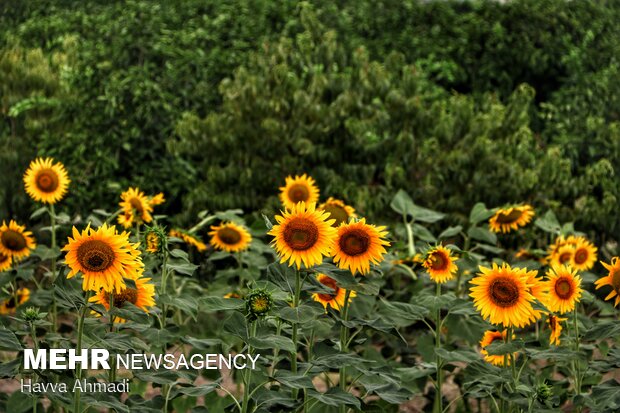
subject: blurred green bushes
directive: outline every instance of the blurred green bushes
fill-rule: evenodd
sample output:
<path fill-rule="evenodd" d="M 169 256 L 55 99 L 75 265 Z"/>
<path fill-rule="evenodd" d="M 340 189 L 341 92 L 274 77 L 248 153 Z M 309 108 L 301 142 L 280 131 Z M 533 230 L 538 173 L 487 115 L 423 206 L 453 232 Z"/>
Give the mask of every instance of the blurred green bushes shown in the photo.
<path fill-rule="evenodd" d="M 0 143 L 6 149 L 1 167 L 17 176 L 34 152 L 56 156 L 68 165 L 74 184 L 66 204 L 84 213 L 94 206 L 113 208 L 121 189 L 131 184 L 152 192 L 163 189 L 169 197 L 169 212 L 185 211 L 180 220 L 202 209 L 276 207 L 275 192 L 287 173 L 310 172 L 318 181 L 325 195 L 342 196 L 366 214 L 386 216 L 390 198 L 400 187 L 412 194 L 418 203 L 456 214 L 466 213 L 477 200 L 493 205 L 526 200 L 541 208 L 554 207 L 563 220 L 577 219 L 577 225 L 611 237 L 620 227 L 616 212 L 620 204 L 619 68 L 620 2 L 518 1 L 505 2 L 315 1 L 311 6 L 279 1 L 181 1 L 73 2 L 36 0 L 2 9 L 0 16 L 0 58 L 17 49 L 24 55 L 43 53 L 52 69 L 42 75 L 53 88 L 29 87 L 27 77 L 11 80 L 8 93 L 5 78 L 0 77 L 3 124 L 0 128 Z M 1 214 L 28 215 L 26 210 L 14 207 L 24 196 L 4 174 Z M 12 107 L 41 96 L 36 110 L 9 111 Z M 23 127 L 11 133 L 10 123 L 44 125 L 38 132 Z M 54 56 L 65 56 L 62 64 L 54 63 Z M 25 59 L 12 65 L 32 66 Z"/>

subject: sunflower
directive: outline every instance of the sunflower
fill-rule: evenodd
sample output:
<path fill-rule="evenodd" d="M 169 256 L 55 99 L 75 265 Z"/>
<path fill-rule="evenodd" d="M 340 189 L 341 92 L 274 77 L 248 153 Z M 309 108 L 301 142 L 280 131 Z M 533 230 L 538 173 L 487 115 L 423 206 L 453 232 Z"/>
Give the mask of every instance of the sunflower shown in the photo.
<path fill-rule="evenodd" d="M 13 220 L 11 220 L 8 225 L 3 221 L 2 226 L 0 226 L 0 254 L 10 257 L 15 261 L 19 261 L 29 256 L 31 252 L 36 246 L 35 240 L 30 231 L 26 231 L 24 225 L 19 225 Z"/>
<path fill-rule="evenodd" d="M 549 266 L 554 267 L 566 265 L 569 265 L 572 261 L 575 250 L 575 247 L 571 244 L 565 244 L 558 248 L 554 254 L 549 257 Z"/>
<path fill-rule="evenodd" d="M 333 290 L 332 293 L 315 293 L 312 295 L 312 299 L 322 304 L 327 312 L 328 306 L 336 310 L 340 310 L 344 306 L 346 294 L 346 290 L 339 287 L 335 280 L 320 272 L 317 276 L 317 281 L 329 289 Z M 356 295 L 355 291 L 350 291 L 349 296 L 349 303 Z"/>
<path fill-rule="evenodd" d="M 593 267 L 597 257 L 597 249 L 592 243 L 587 240 L 583 238 L 579 238 L 574 247 L 574 250 L 570 260 L 570 264 L 574 269 L 582 271 L 585 270 L 589 270 Z"/>
<path fill-rule="evenodd" d="M 36 201 L 48 204 L 54 204 L 60 201 L 66 193 L 70 180 L 63 164 L 59 162 L 54 164 L 52 158 L 37 158 L 31 162 L 28 169 L 25 173 L 23 179 L 25 185 L 25 189 L 29 196 Z"/>
<path fill-rule="evenodd" d="M 11 267 L 11 258 L 7 255 L 0 253 L 0 272 L 6 271 L 10 269 Z"/>
<path fill-rule="evenodd" d="M 121 194 L 122 201 L 118 204 L 122 207 L 123 211 L 118 218 L 118 222 L 126 228 L 128 228 L 135 224 L 151 223 L 152 219 L 153 206 L 161 204 L 165 201 L 163 193 L 160 193 L 152 197 L 148 197 L 138 188 L 130 188 Z"/>
<path fill-rule="evenodd" d="M 565 318 L 561 318 L 555 315 L 551 314 L 548 317 L 547 321 L 550 327 L 551 332 L 550 335 L 550 344 L 560 345 L 560 337 L 562 328 L 561 322 L 568 320 Z"/>
<path fill-rule="evenodd" d="M 252 238 L 249 232 L 243 227 L 231 222 L 222 223 L 218 226 L 211 226 L 211 230 L 208 235 L 212 236 L 209 243 L 217 249 L 227 251 L 233 253 L 246 250 L 249 246 Z"/>
<path fill-rule="evenodd" d="M 601 264 L 609 271 L 608 275 L 599 279 L 595 282 L 596 290 L 608 284 L 612 289 L 611 291 L 605 299 L 605 300 L 609 300 L 615 297 L 614 307 L 619 305 L 620 301 L 620 259 L 617 257 L 613 257 L 610 264 L 605 263 L 601 261 Z"/>
<path fill-rule="evenodd" d="M 540 312 L 531 307 L 534 297 L 529 290 L 527 282 L 529 276 L 527 270 L 522 268 L 512 268 L 505 263 L 500 267 L 493 263 L 492 268 L 480 266 L 480 273 L 470 282 L 476 286 L 471 288 L 470 296 L 474 299 L 474 305 L 484 318 L 495 324 L 501 324 L 505 327 L 523 327 L 540 318 Z"/>
<path fill-rule="evenodd" d="M 146 247 L 146 251 L 154 254 L 160 252 L 161 246 L 160 240 L 158 236 L 155 232 L 149 232 L 145 235 Z"/>
<path fill-rule="evenodd" d="M 509 367 L 511 358 L 503 355 L 489 355 L 486 349 L 487 346 L 496 341 L 505 341 L 507 333 L 505 329 L 503 332 L 490 330 L 486 330 L 480 342 L 481 352 L 484 356 L 484 360 L 494 365 L 502 367 L 504 364 L 505 358 Z M 516 358 L 517 354 L 516 352 L 512 354 L 512 359 Z"/>
<path fill-rule="evenodd" d="M 303 202 L 307 204 L 316 203 L 319 198 L 319 190 L 313 178 L 304 174 L 301 176 L 297 176 L 293 177 L 289 176 L 286 179 L 285 186 L 280 188 L 280 199 L 285 208 L 285 209 L 292 210 L 299 202 Z"/>
<path fill-rule="evenodd" d="M 358 272 L 362 274 L 367 274 L 370 270 L 370 264 L 379 264 L 383 259 L 383 255 L 387 252 L 385 247 L 391 244 L 384 239 L 388 234 L 386 227 L 367 224 L 364 217 L 360 221 L 342 224 L 338 227 L 335 245 L 333 253 L 334 261 L 340 269 L 348 269 L 354 275 Z"/>
<path fill-rule="evenodd" d="M 335 221 L 333 225 L 334 227 L 338 227 L 342 222 L 347 223 L 349 219 L 356 216 L 354 208 L 346 204 L 342 201 L 331 197 L 329 197 L 327 201 L 319 206 L 318 210 L 319 209 L 324 211 L 330 213 L 330 218 L 334 219 Z"/>
<path fill-rule="evenodd" d="M 336 231 L 332 226 L 334 219 L 328 219 L 329 213 L 316 209 L 315 203 L 307 204 L 301 201 L 291 209 L 282 212 L 282 214 L 275 217 L 277 223 L 267 234 L 274 236 L 272 244 L 281 257 L 281 262 L 288 262 L 290 267 L 294 264 L 300 269 L 302 264 L 308 268 L 321 263 L 324 256 L 329 256 L 334 246 Z"/>
<path fill-rule="evenodd" d="M 551 268 L 547 273 L 547 279 L 544 283 L 548 294 L 546 306 L 550 311 L 562 314 L 571 311 L 575 308 L 575 303 L 579 301 L 583 290 L 581 288 L 581 277 L 577 274 L 577 270 L 573 269 L 567 265 L 562 265 Z"/>
<path fill-rule="evenodd" d="M 19 288 L 14 296 L 7 299 L 0 303 L 0 315 L 6 315 L 15 314 L 17 307 L 22 304 L 29 300 L 30 296 L 30 290 L 27 288 Z"/>
<path fill-rule="evenodd" d="M 178 238 L 182 240 L 187 244 L 196 248 L 200 252 L 204 252 L 207 248 L 206 244 L 196 236 L 184 230 L 178 229 L 172 229 L 169 234 L 171 238 L 172 237 Z"/>
<path fill-rule="evenodd" d="M 124 304 L 129 302 L 141 309 L 145 312 L 149 313 L 149 308 L 155 306 L 155 288 L 153 284 L 149 282 L 151 278 L 140 278 L 134 280 L 135 284 L 135 288 L 127 287 L 117 292 L 113 293 L 113 305 L 117 308 L 123 308 Z M 101 289 L 88 301 L 104 306 L 106 310 L 110 311 L 109 293 Z M 125 319 L 116 316 L 114 322 L 121 323 L 126 323 Z"/>
<path fill-rule="evenodd" d="M 97 291 L 102 289 L 106 292 L 114 292 L 118 293 L 125 288 L 124 278 L 135 279 L 140 277 L 144 268 L 138 247 L 139 244 L 130 244 L 129 239 L 129 232 L 118 234 L 115 226 L 109 226 L 105 223 L 95 231 L 89 226 L 80 233 L 77 228 L 73 227 L 73 238 L 68 238 L 68 243 L 62 250 L 67 252 L 65 261 L 71 270 L 66 278 L 71 278 L 79 272 L 83 274 L 83 289 Z"/>
<path fill-rule="evenodd" d="M 446 248 L 440 245 L 430 249 L 426 254 L 426 258 L 422 264 L 429 274 L 432 280 L 438 283 L 444 283 L 452 279 L 456 273 L 458 269 L 455 263 L 457 257 L 452 257 L 450 251 Z"/>
<path fill-rule="evenodd" d="M 504 208 L 499 208 L 489 220 L 489 226 L 492 231 L 506 233 L 524 226 L 530 222 L 535 214 L 533 209 L 530 205 L 524 204 L 526 205 L 521 205 Z"/>

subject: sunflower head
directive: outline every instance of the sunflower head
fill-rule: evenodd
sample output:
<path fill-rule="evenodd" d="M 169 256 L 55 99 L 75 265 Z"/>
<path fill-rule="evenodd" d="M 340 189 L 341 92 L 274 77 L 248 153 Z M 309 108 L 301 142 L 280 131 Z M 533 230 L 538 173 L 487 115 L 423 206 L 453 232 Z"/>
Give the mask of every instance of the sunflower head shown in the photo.
<path fill-rule="evenodd" d="M 426 253 L 425 258 L 422 264 L 429 274 L 432 280 L 438 283 L 444 283 L 452 279 L 458 270 L 456 263 L 455 265 L 456 258 L 452 256 L 449 250 L 440 245 L 430 248 Z"/>
<path fill-rule="evenodd" d="M 503 355 L 490 355 L 486 349 L 489 345 L 495 342 L 500 341 L 505 342 L 507 333 L 505 329 L 503 332 L 490 330 L 486 330 L 480 342 L 481 352 L 483 354 L 485 361 L 497 366 L 503 367 L 506 359 L 508 367 L 510 364 L 510 357 L 506 357 Z M 513 353 L 513 358 L 517 357 L 517 353 Z"/>
<path fill-rule="evenodd" d="M 592 243 L 588 241 L 584 238 L 579 238 L 575 244 L 570 260 L 570 264 L 574 269 L 582 271 L 591 269 L 596 261 L 597 257 L 597 249 Z"/>
<path fill-rule="evenodd" d="M 180 239 L 187 244 L 191 246 L 196 248 L 199 252 L 203 252 L 207 249 L 207 245 L 196 235 L 187 231 L 178 228 L 170 230 L 169 236 L 171 237 Z"/>
<path fill-rule="evenodd" d="M 146 246 L 146 251 L 150 253 L 158 255 L 164 253 L 167 249 L 167 237 L 164 228 L 158 226 L 154 226 L 150 227 L 147 226 L 144 235 L 144 242 Z"/>
<path fill-rule="evenodd" d="M 89 226 L 80 233 L 77 228 L 73 227 L 73 238 L 69 238 L 68 243 L 63 249 L 66 253 L 66 262 L 71 270 L 66 278 L 71 278 L 80 272 L 83 277 L 83 289 L 92 291 L 119 292 L 125 288 L 124 279 L 136 279 L 140 277 L 144 269 L 138 245 L 129 242 L 129 233 L 125 232 L 118 234 L 115 226 L 109 226 L 105 223 L 95 231 Z"/>
<path fill-rule="evenodd" d="M 329 197 L 327 201 L 319 206 L 318 210 L 319 209 L 329 213 L 330 214 L 330 218 L 335 220 L 333 226 L 338 227 L 341 223 L 345 223 L 349 222 L 349 219 L 356 216 L 354 208 L 346 204 L 342 201 L 331 197 Z"/>
<path fill-rule="evenodd" d="M 208 234 L 211 236 L 210 243 L 214 248 L 233 253 L 247 250 L 251 242 L 252 238 L 247 229 L 232 222 L 221 223 L 219 226 L 211 226 L 211 230 Z"/>
<path fill-rule="evenodd" d="M 618 306 L 620 302 L 620 259 L 614 256 L 609 264 L 601 261 L 601 263 L 608 271 L 607 275 L 599 279 L 595 283 L 596 289 L 600 288 L 607 285 L 613 289 L 611 291 L 605 299 L 605 300 L 609 300 L 615 298 L 614 306 Z"/>
<path fill-rule="evenodd" d="M 303 265 L 308 268 L 323 262 L 323 256 L 329 256 L 333 248 L 336 229 L 332 227 L 333 220 L 328 219 L 329 214 L 323 211 L 317 210 L 315 204 L 307 204 L 300 202 L 291 209 L 282 212 L 282 214 L 275 217 L 277 223 L 267 234 L 274 236 L 272 244 L 280 256 L 283 263 L 287 261 L 291 267 L 294 263 L 298 269 Z"/>
<path fill-rule="evenodd" d="M 25 173 L 23 179 L 26 191 L 31 198 L 36 201 L 48 204 L 54 204 L 58 202 L 65 196 L 70 180 L 63 164 L 59 162 L 55 164 L 53 158 L 37 158 L 30 163 L 29 167 Z"/>
<path fill-rule="evenodd" d="M 151 222 L 153 209 L 152 205 L 157 205 L 151 203 L 153 198 L 148 197 L 138 188 L 130 188 L 121 194 L 121 201 L 119 204 L 122 208 L 123 212 L 119 215 L 118 222 L 126 228 L 133 226 Z M 163 203 L 163 195 L 164 194 L 159 194 L 156 202 Z M 161 199 L 158 197 L 161 195 Z"/>
<path fill-rule="evenodd" d="M 339 287 L 336 281 L 324 274 L 320 273 L 317 276 L 317 281 L 323 285 L 327 290 L 331 290 L 331 292 L 315 293 L 312 296 L 313 300 L 317 301 L 323 305 L 326 311 L 328 306 L 339 311 L 344 305 L 347 291 Z M 356 295 L 355 291 L 349 291 L 349 303 Z"/>
<path fill-rule="evenodd" d="M 528 286 L 528 277 L 527 270 L 522 268 L 512 268 L 505 263 L 500 267 L 493 263 L 492 268 L 480 266 L 480 273 L 470 282 L 475 285 L 471 289 L 470 295 L 474 300 L 474 306 L 480 311 L 483 318 L 487 319 L 493 324 L 501 324 L 505 327 L 523 327 L 540 318 L 540 312 L 534 309 L 532 305 L 534 298 Z"/>
<path fill-rule="evenodd" d="M 16 308 L 29 300 L 31 294 L 29 289 L 24 287 L 17 290 L 14 295 L 0 303 L 0 314 L 5 315 L 11 315 L 16 313 Z"/>
<path fill-rule="evenodd" d="M 293 209 L 299 202 L 303 202 L 307 204 L 316 203 L 319 198 L 319 190 L 315 183 L 314 179 L 304 173 L 303 175 L 294 177 L 288 176 L 286 179 L 285 186 L 280 188 L 280 199 L 285 209 Z"/>
<path fill-rule="evenodd" d="M 524 204 L 525 205 L 520 205 L 502 208 L 499 208 L 489 220 L 490 231 L 506 233 L 524 226 L 530 222 L 535 214 L 533 209 L 530 205 Z"/>
<path fill-rule="evenodd" d="M 26 230 L 25 226 L 17 224 L 13 219 L 7 224 L 3 221 L 2 226 L 0 226 L 0 254 L 11 258 L 15 261 L 19 261 L 29 256 L 31 252 L 36 246 L 36 244 L 31 232 Z"/>
<path fill-rule="evenodd" d="M 547 322 L 550 328 L 550 344 L 560 345 L 560 339 L 562 328 L 561 322 L 568 320 L 565 318 L 561 318 L 553 314 L 549 314 L 548 319 L 547 317 Z"/>
<path fill-rule="evenodd" d="M 110 311 L 110 301 L 112 301 L 112 306 L 116 308 L 123 308 L 128 302 L 148 313 L 150 308 L 155 305 L 155 288 L 150 279 L 141 277 L 133 280 L 136 288 L 127 286 L 123 290 L 112 292 L 106 292 L 101 288 L 89 301 L 103 306 L 106 310 Z M 126 323 L 125 319 L 115 316 L 114 323 Z"/>
<path fill-rule="evenodd" d="M 357 222 L 343 223 L 338 227 L 333 254 L 335 263 L 342 269 L 348 269 L 354 276 L 356 273 L 367 274 L 370 270 L 370 264 L 378 264 L 383 261 L 383 257 L 387 252 L 385 247 L 391 245 L 385 238 L 388 234 L 386 227 L 367 224 L 364 217 L 361 220 Z"/>
<path fill-rule="evenodd" d="M 575 304 L 580 301 L 581 293 L 582 295 L 581 279 L 576 270 L 567 265 L 552 267 L 547 273 L 547 279 L 544 283 L 547 291 L 547 301 L 545 304 L 550 311 L 562 314 L 571 311 L 575 308 Z"/>
<path fill-rule="evenodd" d="M 251 322 L 259 318 L 266 316 L 273 307 L 273 299 L 271 295 L 267 290 L 261 289 L 257 289 L 250 291 L 246 298 L 246 313 L 247 317 Z"/>

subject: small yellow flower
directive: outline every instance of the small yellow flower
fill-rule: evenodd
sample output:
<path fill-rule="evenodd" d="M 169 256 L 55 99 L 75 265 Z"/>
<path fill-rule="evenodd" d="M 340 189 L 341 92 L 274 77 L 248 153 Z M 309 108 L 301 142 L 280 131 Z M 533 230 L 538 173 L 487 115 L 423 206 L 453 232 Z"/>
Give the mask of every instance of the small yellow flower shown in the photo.
<path fill-rule="evenodd" d="M 444 283 L 454 278 L 455 275 L 458 270 L 456 263 L 455 265 L 456 258 L 452 256 L 450 251 L 446 248 L 440 245 L 432 248 L 427 252 L 425 260 L 422 264 L 429 274 L 432 280 L 438 283 Z"/>
<path fill-rule="evenodd" d="M 504 208 L 499 208 L 489 221 L 490 231 L 506 233 L 524 226 L 530 222 L 535 214 L 534 209 L 529 205 L 526 204 Z"/>
<path fill-rule="evenodd" d="M 19 288 L 16 293 L 17 301 L 14 295 L 0 303 L 0 315 L 11 315 L 16 313 L 16 308 L 29 300 L 30 296 L 30 290 L 27 288 Z"/>
<path fill-rule="evenodd" d="M 48 204 L 54 204 L 58 202 L 65 196 L 70 180 L 63 164 L 59 162 L 55 164 L 53 158 L 37 158 L 31 162 L 28 169 L 25 173 L 23 179 L 26 191 L 31 198 L 36 201 Z"/>

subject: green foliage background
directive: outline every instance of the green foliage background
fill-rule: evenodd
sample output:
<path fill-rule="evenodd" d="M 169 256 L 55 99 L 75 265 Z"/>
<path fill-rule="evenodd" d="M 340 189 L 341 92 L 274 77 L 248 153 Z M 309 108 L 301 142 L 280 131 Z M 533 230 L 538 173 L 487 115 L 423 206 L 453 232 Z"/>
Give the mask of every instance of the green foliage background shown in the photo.
<path fill-rule="evenodd" d="M 620 2 L 581 2 L 520 0 L 508 2 L 320 1 L 298 4 L 283 1 L 201 0 L 170 2 L 138 0 L 124 2 L 15 0 L 0 5 L 0 169 L 0 217 L 25 218 L 29 212 L 20 177 L 33 155 L 51 155 L 66 163 L 73 181 L 67 206 L 86 215 L 94 206 L 113 209 L 123 188 L 134 184 L 152 193 L 163 190 L 169 199 L 166 212 L 184 211 L 177 219 L 184 222 L 201 209 L 275 209 L 277 188 L 288 174 L 307 172 L 317 179 L 324 195 L 342 197 L 366 215 L 388 219 L 389 199 L 401 188 L 412 194 L 417 204 L 452 213 L 454 221 L 460 220 L 478 200 L 492 206 L 528 200 L 541 212 L 552 207 L 563 221 L 575 220 L 580 228 L 618 239 L 620 196 L 620 44 Z"/>

